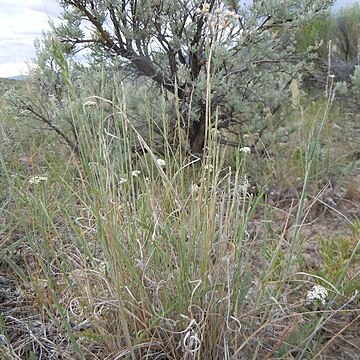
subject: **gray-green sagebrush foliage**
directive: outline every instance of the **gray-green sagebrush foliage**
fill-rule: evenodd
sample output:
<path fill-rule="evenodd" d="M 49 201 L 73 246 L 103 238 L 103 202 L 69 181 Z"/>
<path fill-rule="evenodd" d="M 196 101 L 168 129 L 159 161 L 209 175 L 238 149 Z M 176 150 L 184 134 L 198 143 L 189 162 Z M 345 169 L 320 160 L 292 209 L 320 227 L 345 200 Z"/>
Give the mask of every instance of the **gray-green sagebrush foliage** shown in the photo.
<path fill-rule="evenodd" d="M 340 81 L 336 83 L 335 90 L 339 96 L 346 99 L 346 104 L 356 111 L 359 111 L 360 107 L 360 66 L 356 65 L 353 75 L 350 75 L 350 80 L 348 83 L 344 81 Z"/>
<path fill-rule="evenodd" d="M 331 2 L 322 0 L 306 1 L 255 1 L 249 7 L 238 1 L 175 1 L 164 0 L 142 1 L 88 1 L 66 0 L 60 2 L 65 11 L 64 16 L 68 21 L 54 31 L 59 38 L 76 48 L 89 47 L 95 55 L 101 54 L 108 59 L 123 59 L 123 66 L 153 80 L 156 84 L 179 97 L 181 105 L 182 122 L 187 131 L 191 151 L 197 153 L 202 152 L 207 127 L 213 126 L 211 114 L 216 112 L 218 117 L 217 126 L 221 128 L 248 122 L 251 118 L 258 121 L 277 110 L 282 102 L 290 81 L 299 71 L 303 65 L 300 57 L 295 56 L 294 38 L 295 32 L 302 24 L 324 11 Z M 82 21 L 91 30 L 90 34 L 80 30 Z M 210 93 L 211 105 L 206 90 Z"/>
<path fill-rule="evenodd" d="M 289 83 L 295 78 L 299 78 L 306 61 L 304 54 L 295 51 L 295 34 L 309 20 L 321 15 L 333 1 L 329 0 L 274 0 L 246 2 L 241 1 L 151 0 L 58 0 L 63 9 L 63 24 L 53 28 L 53 36 L 60 40 L 65 53 L 69 56 L 87 49 L 87 57 L 92 69 L 105 64 L 106 71 L 115 73 L 121 70 L 123 74 L 140 76 L 153 82 L 162 94 L 167 93 L 167 103 L 176 102 L 178 106 L 177 114 L 181 121 L 174 121 L 173 126 L 180 125 L 185 131 L 189 149 L 193 153 L 201 153 L 206 146 L 206 134 L 213 126 L 222 129 L 254 129 L 260 133 L 267 128 L 268 119 L 278 111 L 288 95 Z M 89 73 L 89 68 L 82 68 Z"/>
<path fill-rule="evenodd" d="M 360 22 L 360 4 L 355 3 L 350 6 L 345 7 L 336 12 L 329 12 L 324 17 L 315 19 L 307 23 L 302 30 L 297 36 L 297 48 L 300 52 L 312 49 L 316 57 L 316 72 L 311 74 L 317 77 L 317 85 L 322 87 L 326 80 L 329 70 L 329 51 L 331 56 L 330 67 L 331 73 L 335 75 L 336 81 L 345 81 L 349 83 L 351 80 L 351 75 L 354 71 L 356 66 L 359 62 L 359 48 L 360 44 L 359 40 Z"/>

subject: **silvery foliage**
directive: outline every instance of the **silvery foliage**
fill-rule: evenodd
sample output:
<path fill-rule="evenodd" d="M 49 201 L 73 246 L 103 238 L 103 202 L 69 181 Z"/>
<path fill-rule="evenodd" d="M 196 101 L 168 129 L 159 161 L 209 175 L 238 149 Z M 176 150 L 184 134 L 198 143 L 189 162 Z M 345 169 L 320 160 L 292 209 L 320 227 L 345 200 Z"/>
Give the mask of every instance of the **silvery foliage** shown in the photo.
<path fill-rule="evenodd" d="M 355 67 L 355 69 L 354 73 L 351 77 L 351 87 L 356 98 L 359 99 L 360 97 L 360 67 L 359 65 Z"/>
<path fill-rule="evenodd" d="M 104 69 L 93 64 L 86 66 L 75 57 L 75 53 L 66 44 L 62 44 L 50 33 L 45 33 L 42 39 L 36 41 L 35 45 L 36 51 L 35 67 L 31 69 L 30 75 L 26 82 L 26 86 L 19 90 L 11 89 L 5 94 L 6 107 L 9 114 L 25 124 L 33 126 L 38 129 L 51 130 L 55 131 L 66 144 L 76 152 L 78 152 L 82 134 L 77 119 L 85 119 L 89 127 L 96 131 L 107 127 L 110 121 L 108 115 L 114 110 L 107 102 L 105 114 L 105 106 L 96 106 L 90 107 L 85 105 L 93 95 L 101 96 L 111 101 L 113 92 L 112 86 L 116 80 L 108 74 L 104 75 Z M 100 124 L 98 119 L 106 119 Z"/>
<path fill-rule="evenodd" d="M 336 82 L 335 87 L 335 92 L 337 96 L 346 100 L 347 107 L 349 105 L 356 110 L 360 110 L 360 65 L 356 65 L 353 75 L 350 75 L 350 82 L 340 81 Z"/>
<path fill-rule="evenodd" d="M 349 92 L 347 84 L 345 81 L 341 81 L 336 83 L 335 88 L 336 93 L 340 95 L 341 96 L 346 96 L 348 93 Z"/>
<path fill-rule="evenodd" d="M 101 66 L 111 73 L 110 78 L 121 69 L 122 73 L 128 75 L 139 75 L 158 86 L 159 92 L 150 91 L 148 97 L 155 96 L 151 105 L 158 108 L 159 95 L 164 95 L 167 112 L 173 109 L 174 94 L 178 95 L 183 127 L 190 131 L 190 141 L 195 149 L 197 138 L 203 136 L 204 126 L 198 126 L 205 122 L 206 96 L 210 77 L 211 113 L 218 118 L 217 127 L 227 129 L 235 125 L 261 132 L 268 127 L 269 120 L 287 100 L 291 80 L 298 77 L 307 60 L 295 52 L 295 31 L 308 21 L 323 13 L 333 1 L 329 0 L 278 0 L 254 1 L 249 5 L 242 1 L 158 0 L 58 0 L 64 11 L 62 16 L 64 20 L 60 26 L 53 26 L 53 35 L 60 39 L 69 58 L 87 48 L 87 57 L 90 67 L 82 67 L 75 62 L 71 62 L 73 72 L 88 73 L 84 76 L 86 85 L 102 71 L 96 70 Z M 98 95 L 101 89 L 94 87 L 94 95 Z M 137 103 L 141 102 L 142 97 L 137 97 Z M 154 111 L 154 120 L 159 112 Z"/>
<path fill-rule="evenodd" d="M 353 75 L 351 75 L 349 83 L 344 82 L 340 82 L 336 83 L 335 91 L 338 96 L 344 98 L 346 102 L 347 106 L 350 105 L 350 107 L 356 111 L 360 111 L 360 65 L 356 65 Z"/>
<path fill-rule="evenodd" d="M 48 33 L 43 35 L 42 40 L 35 41 L 36 55 L 36 67 L 31 69 L 29 78 L 26 81 L 26 87 L 23 87 L 19 90 L 11 89 L 5 94 L 6 108 L 9 113 L 20 121 L 40 129 L 52 130 L 60 136 L 62 140 L 74 150 L 77 151 L 77 130 L 73 122 L 72 113 L 68 95 L 68 90 L 60 69 L 52 54 L 52 35 Z M 73 63 L 71 68 L 75 68 L 75 63 Z M 60 50 L 65 52 L 65 47 Z"/>
<path fill-rule="evenodd" d="M 54 29 L 55 34 L 77 49 L 89 48 L 96 59 L 102 56 L 109 61 L 121 59 L 123 67 L 150 78 L 156 83 L 170 92 L 177 92 L 184 105 L 183 117 L 184 125 L 201 120 L 201 112 L 204 108 L 207 83 L 207 67 L 210 61 L 212 111 L 218 110 L 219 127 L 228 127 L 234 124 L 242 124 L 263 127 L 269 113 L 274 113 L 284 101 L 288 93 L 289 84 L 293 78 L 297 77 L 304 65 L 303 59 L 295 54 L 295 34 L 297 29 L 308 20 L 322 14 L 332 2 L 328 0 L 278 0 L 254 1 L 248 6 L 241 1 L 139 0 L 118 0 L 96 1 L 64 0 L 59 2 L 64 9 L 65 23 Z"/>
<path fill-rule="evenodd" d="M 328 56 L 330 50 L 331 56 L 331 71 L 338 83 L 343 82 L 350 83 L 350 76 L 353 74 L 356 64 L 359 64 L 359 40 L 360 10 L 360 4 L 355 3 L 341 9 L 336 12 L 331 12 L 324 18 L 315 20 L 310 22 L 299 35 L 297 47 L 301 50 L 312 47 L 317 57 L 315 63 L 317 64 L 316 71 L 311 71 L 315 80 L 319 80 L 314 85 L 322 86 L 325 82 L 328 74 L 329 60 Z M 344 90 L 344 85 L 339 91 Z"/>

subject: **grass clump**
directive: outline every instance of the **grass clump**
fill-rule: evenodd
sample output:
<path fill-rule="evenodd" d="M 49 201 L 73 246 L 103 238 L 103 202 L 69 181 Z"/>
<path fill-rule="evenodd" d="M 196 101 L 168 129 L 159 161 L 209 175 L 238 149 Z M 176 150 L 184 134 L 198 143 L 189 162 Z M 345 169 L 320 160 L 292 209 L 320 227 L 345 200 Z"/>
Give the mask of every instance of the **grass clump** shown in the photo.
<path fill-rule="evenodd" d="M 315 274 L 332 284 L 338 286 L 340 292 L 346 295 L 351 296 L 355 291 L 360 289 L 359 274 L 359 262 L 360 258 L 359 245 L 359 234 L 356 230 L 353 235 L 347 236 L 345 235 L 332 238 L 321 238 L 319 242 L 319 252 L 321 256 L 322 264 L 315 272 Z"/>
<path fill-rule="evenodd" d="M 270 165 L 260 174 L 262 159 L 248 147 L 224 149 L 217 140 L 218 132 L 208 129 L 205 154 L 202 158 L 174 151 L 169 145 L 159 153 L 151 140 L 146 140 L 128 116 L 126 90 L 118 87 L 111 101 L 101 97 L 77 99 L 70 90 L 68 96 L 74 126 L 79 142 L 78 155 L 29 131 L 19 131 L 17 140 L 9 143 L 6 153 L 1 147 L 1 188 L 5 190 L 1 205 L 0 263 L 3 283 L 0 325 L 3 356 L 18 359 L 44 358 L 85 359 L 149 359 L 314 358 L 326 352 L 354 323 L 345 317 L 358 310 L 354 293 L 358 283 L 355 276 L 349 278 L 348 270 L 358 257 L 358 236 L 345 238 L 341 245 L 330 239 L 320 241 L 320 252 L 325 270 L 313 273 L 302 268 L 301 260 L 306 239 L 303 233 L 314 204 L 325 203 L 317 181 L 318 151 L 332 102 L 329 98 L 321 117 L 311 119 L 311 124 L 300 129 L 296 143 L 302 145 L 302 153 L 295 149 L 282 157 L 272 156 L 278 148 L 276 144 L 267 148 Z M 319 283 L 327 291 L 325 302 L 306 296 Z M 294 178 L 301 178 L 297 185 L 280 180 L 291 162 Z M 284 192 L 277 199 L 266 188 L 277 179 Z M 291 185 L 295 188 L 290 202 L 283 203 L 284 195 Z M 337 328 L 331 323 L 336 314 L 344 321 L 343 327 Z M 112 127 L 108 127 L 110 118 L 98 116 L 111 106 Z M 134 138 L 146 154 L 133 153 Z M 297 102 L 296 111 L 305 119 L 308 114 Z M 164 144 L 172 143 L 165 132 Z M 254 187 L 254 169 L 259 169 Z M 13 121 L 7 118 L 4 130 Z M 97 118 L 96 127 L 88 121 Z M 88 106 L 90 100 L 96 102 L 96 106 Z M 168 119 L 164 108 L 163 119 Z"/>

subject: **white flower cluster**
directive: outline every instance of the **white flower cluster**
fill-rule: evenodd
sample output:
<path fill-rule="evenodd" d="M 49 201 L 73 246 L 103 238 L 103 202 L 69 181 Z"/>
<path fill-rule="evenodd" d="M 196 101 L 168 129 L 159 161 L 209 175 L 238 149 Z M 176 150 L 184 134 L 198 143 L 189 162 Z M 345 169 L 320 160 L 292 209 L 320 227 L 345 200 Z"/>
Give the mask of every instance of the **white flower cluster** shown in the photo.
<path fill-rule="evenodd" d="M 211 131 L 211 133 L 215 136 L 219 136 L 221 133 L 221 131 L 216 128 L 212 128 Z"/>
<path fill-rule="evenodd" d="M 222 28 L 226 28 L 230 23 L 230 22 L 239 18 L 239 14 L 238 16 L 234 11 L 227 10 L 224 6 L 217 7 L 215 11 L 214 10 L 214 15 L 210 14 L 210 5 L 209 3 L 205 3 L 201 5 L 203 6 L 196 9 L 196 14 L 199 16 L 207 16 L 216 23 L 219 24 Z"/>
<path fill-rule="evenodd" d="M 202 4 L 202 8 L 197 8 L 196 11 L 197 15 L 204 15 L 209 13 L 210 9 L 210 4 L 206 3 L 204 4 Z"/>
<path fill-rule="evenodd" d="M 29 184 L 32 184 L 37 185 L 43 182 L 47 182 L 48 178 L 44 176 L 31 176 L 29 179 Z"/>
<path fill-rule="evenodd" d="M 239 149 L 239 151 L 245 154 L 251 153 L 251 148 L 249 147 L 243 147 Z"/>
<path fill-rule="evenodd" d="M 166 161 L 162 159 L 157 159 L 156 162 L 158 166 L 162 168 L 166 166 Z"/>
<path fill-rule="evenodd" d="M 192 184 L 191 187 L 191 193 L 196 193 L 199 189 L 200 187 L 196 184 Z"/>
<path fill-rule="evenodd" d="M 319 285 L 314 285 L 311 290 L 308 291 L 306 296 L 307 300 L 312 301 L 316 300 L 320 300 L 323 305 L 325 305 L 327 297 L 328 297 L 328 293 L 327 289 Z"/>
<path fill-rule="evenodd" d="M 139 170 L 134 170 L 131 172 L 131 176 L 137 178 L 141 175 L 141 171 Z M 128 182 L 128 180 L 129 179 L 120 177 L 118 183 L 120 185 L 124 184 Z"/>
<path fill-rule="evenodd" d="M 135 170 L 133 171 L 132 172 L 132 177 L 138 177 L 141 173 L 141 171 L 139 170 Z"/>
<path fill-rule="evenodd" d="M 98 105 L 96 101 L 90 100 L 88 100 L 84 102 L 83 105 L 83 106 L 88 107 L 98 107 Z"/>
<path fill-rule="evenodd" d="M 240 187 L 238 189 L 239 193 L 243 196 L 246 196 L 248 192 L 249 186 L 250 188 L 250 183 L 248 179 L 246 174 L 245 173 L 242 184 L 238 186 Z"/>

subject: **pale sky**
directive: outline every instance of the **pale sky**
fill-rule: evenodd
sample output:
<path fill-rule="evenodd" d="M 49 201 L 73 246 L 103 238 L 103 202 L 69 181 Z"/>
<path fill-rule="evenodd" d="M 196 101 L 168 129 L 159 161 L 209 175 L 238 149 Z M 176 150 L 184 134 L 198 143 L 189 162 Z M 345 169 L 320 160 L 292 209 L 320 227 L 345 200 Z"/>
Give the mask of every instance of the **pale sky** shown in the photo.
<path fill-rule="evenodd" d="M 37 38 L 41 38 L 42 32 L 50 29 L 48 22 L 51 19 L 57 19 L 61 12 L 61 9 L 56 0 L 0 0 L 0 77 L 9 77 L 27 73 L 27 67 L 26 63 L 35 56 L 34 41 Z M 360 1 L 360 0 L 336 0 L 336 7 L 342 6 Z"/>
<path fill-rule="evenodd" d="M 26 64 L 27 60 L 33 58 L 35 54 L 34 47 L 34 40 L 41 37 L 43 30 L 50 30 L 48 23 L 50 19 L 55 19 L 60 15 L 61 9 L 55 0 L 0 0 L 0 77 L 8 77 L 27 73 L 27 68 Z"/>

